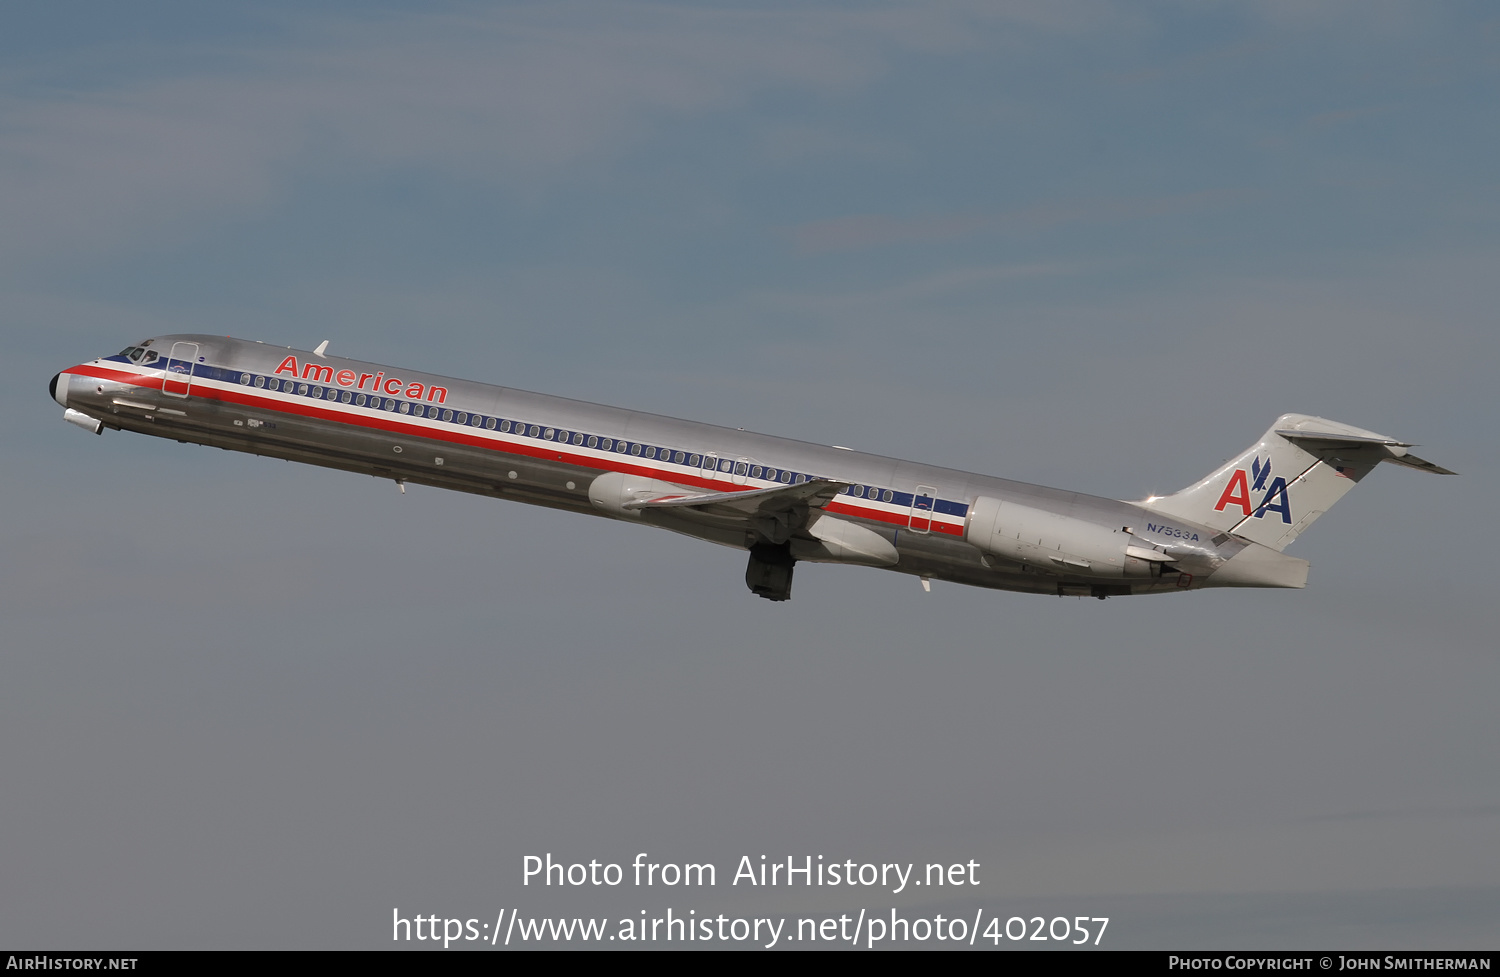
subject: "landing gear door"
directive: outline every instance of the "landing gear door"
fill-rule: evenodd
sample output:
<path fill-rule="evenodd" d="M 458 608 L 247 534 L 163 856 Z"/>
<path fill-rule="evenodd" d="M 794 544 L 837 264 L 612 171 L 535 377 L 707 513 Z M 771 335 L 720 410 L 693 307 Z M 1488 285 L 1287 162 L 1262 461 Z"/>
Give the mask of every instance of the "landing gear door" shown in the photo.
<path fill-rule="evenodd" d="M 913 494 L 913 500 L 908 522 L 908 527 L 911 532 L 925 535 L 931 531 L 932 515 L 937 495 L 937 489 L 931 486 L 919 485 Z"/>
<path fill-rule="evenodd" d="M 163 383 L 163 393 L 170 396 L 185 398 L 189 395 L 193 367 L 198 357 L 199 344 L 187 342 L 175 342 L 164 366 Z"/>

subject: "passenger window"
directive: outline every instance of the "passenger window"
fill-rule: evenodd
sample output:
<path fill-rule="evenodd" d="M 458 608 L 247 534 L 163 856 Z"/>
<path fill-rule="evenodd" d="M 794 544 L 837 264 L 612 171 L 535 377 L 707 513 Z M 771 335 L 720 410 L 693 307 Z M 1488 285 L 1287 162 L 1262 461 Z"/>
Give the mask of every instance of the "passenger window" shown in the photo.
<path fill-rule="evenodd" d="M 584 434 L 576 432 L 573 434 L 572 443 L 575 445 L 580 445 L 584 443 Z"/>
<path fill-rule="evenodd" d="M 688 457 L 688 464 L 692 467 L 701 467 L 701 457 L 697 454 L 693 454 Z"/>
<path fill-rule="evenodd" d="M 547 428 L 543 436 L 545 440 L 552 440 L 556 433 L 554 429 Z"/>
<path fill-rule="evenodd" d="M 454 413 L 450 410 L 443 410 L 441 420 L 445 422 L 451 421 Z"/>
<path fill-rule="evenodd" d="M 723 472 L 728 472 L 731 470 L 733 463 L 728 459 L 722 459 L 719 464 L 719 470 Z"/>
<path fill-rule="evenodd" d="M 537 437 L 540 432 L 540 427 L 537 425 L 531 425 L 528 432 L 530 437 Z"/>
<path fill-rule="evenodd" d="M 892 490 L 887 489 L 884 492 L 882 497 L 883 501 L 888 503 L 893 501 L 894 495 Z"/>
<path fill-rule="evenodd" d="M 491 417 L 486 419 L 485 426 L 488 430 L 494 431 L 497 426 L 497 422 L 496 418 Z"/>
<path fill-rule="evenodd" d="M 656 448 L 653 446 L 647 446 L 645 449 L 645 456 L 649 459 L 654 459 L 656 456 Z"/>
<path fill-rule="evenodd" d="M 399 403 L 398 408 L 398 412 L 405 414 L 409 413 L 410 409 L 409 403 L 404 401 Z"/>
<path fill-rule="evenodd" d="M 256 387 L 261 388 L 265 386 L 265 378 L 262 376 L 257 376 L 255 379 L 254 384 Z"/>
<path fill-rule="evenodd" d="M 635 443 L 630 446 L 630 453 L 635 456 L 641 455 L 642 447 L 639 443 Z"/>
<path fill-rule="evenodd" d="M 750 475 L 754 478 L 760 478 L 762 474 L 762 470 L 761 466 L 754 466 L 751 470 Z"/>
<path fill-rule="evenodd" d="M 806 482 L 808 478 L 808 476 L 804 474 L 797 474 L 795 478 L 795 482 L 799 484 Z"/>
<path fill-rule="evenodd" d="M 735 474 L 741 475 L 745 475 L 748 470 L 747 464 L 743 462 L 738 462 L 735 467 Z"/>
<path fill-rule="evenodd" d="M 599 443 L 599 438 L 596 436 L 590 436 L 588 439 L 588 448 L 597 448 Z"/>
<path fill-rule="evenodd" d="M 243 385 L 247 385 L 251 383 L 251 375 L 247 373 L 242 373 L 240 377 L 240 383 Z"/>
<path fill-rule="evenodd" d="M 780 474 L 780 481 L 784 483 L 789 483 L 791 479 L 791 473 L 787 471 L 783 470 Z"/>
<path fill-rule="evenodd" d="M 459 412 L 456 417 L 457 424 L 466 424 L 468 421 L 468 416 L 467 412 Z"/>

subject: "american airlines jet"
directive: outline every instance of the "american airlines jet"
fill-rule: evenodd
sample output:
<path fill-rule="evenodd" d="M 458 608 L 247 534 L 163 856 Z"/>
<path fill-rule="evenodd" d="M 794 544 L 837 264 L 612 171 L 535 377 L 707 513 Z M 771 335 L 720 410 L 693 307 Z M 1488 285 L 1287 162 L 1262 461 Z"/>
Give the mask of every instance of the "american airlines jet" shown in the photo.
<path fill-rule="evenodd" d="M 1221 587 L 1304 587 L 1309 564 L 1282 551 L 1381 461 L 1444 475 L 1452 473 L 1410 453 L 1408 443 L 1317 417 L 1286 413 L 1254 444 L 1200 481 L 1170 496 L 1118 501 L 853 451 L 328 356 L 326 342 L 311 352 L 222 337 L 175 334 L 142 341 L 116 354 L 71 367 L 52 378 L 51 392 L 69 422 L 99 434 L 106 427 L 341 469 L 405 483 L 418 483 L 656 526 L 749 552 L 746 582 L 753 593 L 774 601 L 788 600 L 796 562 L 844 563 L 885 568 L 921 577 L 1014 591 L 1097 598 Z"/>

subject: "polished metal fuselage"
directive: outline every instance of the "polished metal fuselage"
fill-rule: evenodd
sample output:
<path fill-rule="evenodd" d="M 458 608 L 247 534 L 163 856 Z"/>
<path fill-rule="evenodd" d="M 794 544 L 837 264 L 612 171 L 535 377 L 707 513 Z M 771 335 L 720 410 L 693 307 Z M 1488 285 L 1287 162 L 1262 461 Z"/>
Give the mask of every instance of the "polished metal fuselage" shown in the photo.
<path fill-rule="evenodd" d="M 141 343 L 158 358 L 138 364 L 123 356 L 106 357 L 65 370 L 54 394 L 65 407 L 102 421 L 107 427 L 588 514 L 608 516 L 589 500 L 589 485 L 604 472 L 627 472 L 699 491 L 743 491 L 811 477 L 848 482 L 861 495 L 840 494 L 823 510 L 874 531 L 894 546 L 899 558 L 889 570 L 983 587 L 1050 594 L 1088 594 L 1099 580 L 1068 575 L 1065 568 L 1011 564 L 988 557 L 963 537 L 972 501 L 981 495 L 1147 536 L 1147 525 L 1181 541 L 1184 527 L 1197 532 L 1206 559 L 1217 558 L 1207 529 L 1163 518 L 1139 505 L 871 454 L 231 338 L 175 334 Z M 743 550 L 756 542 L 744 527 L 681 509 L 643 511 L 639 521 Z M 1114 587 L 1109 595 L 1196 589 L 1204 580 L 1174 570 Z"/>

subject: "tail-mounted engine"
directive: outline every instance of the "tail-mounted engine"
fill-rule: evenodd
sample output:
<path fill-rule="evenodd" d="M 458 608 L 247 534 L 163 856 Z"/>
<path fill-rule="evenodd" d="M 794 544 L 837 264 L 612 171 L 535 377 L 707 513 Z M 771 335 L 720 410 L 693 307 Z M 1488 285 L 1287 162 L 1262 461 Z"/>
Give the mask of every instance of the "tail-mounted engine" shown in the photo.
<path fill-rule="evenodd" d="M 1163 553 L 1140 547 L 1126 527 L 1113 529 L 1100 524 L 982 495 L 972 503 L 965 526 L 965 539 L 986 554 L 1004 561 L 1069 576 L 1113 578 L 1148 578 L 1161 575 L 1162 565 L 1170 559 Z"/>

